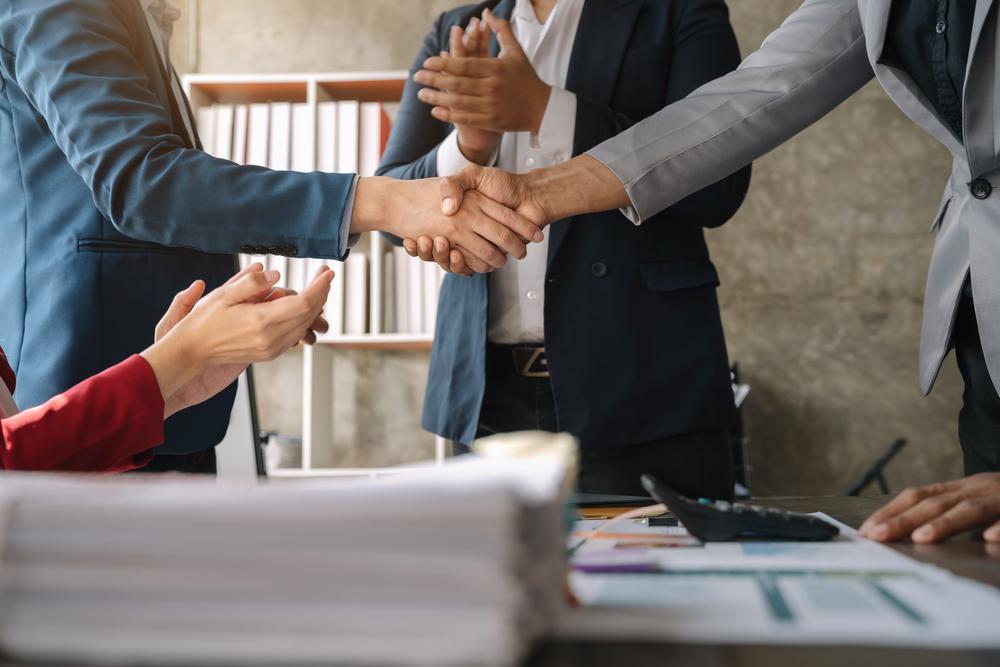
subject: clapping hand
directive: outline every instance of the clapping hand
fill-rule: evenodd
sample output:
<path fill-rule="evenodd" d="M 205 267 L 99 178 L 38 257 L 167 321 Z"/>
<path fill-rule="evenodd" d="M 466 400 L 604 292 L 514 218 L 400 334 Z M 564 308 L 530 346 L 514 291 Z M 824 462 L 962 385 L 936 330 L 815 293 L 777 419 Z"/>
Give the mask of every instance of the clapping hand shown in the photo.
<path fill-rule="evenodd" d="M 207 400 L 232 383 L 250 363 L 271 360 L 299 342 L 314 343 L 318 332 L 324 332 L 329 328 L 320 314 L 334 273 L 326 267 L 321 268 L 302 294 L 274 287 L 279 277 L 276 271 L 264 271 L 261 264 L 255 263 L 237 274 L 221 287 L 205 297 L 205 282 L 198 280 L 177 295 L 156 328 L 154 345 L 142 354 L 154 369 L 165 403 L 165 416 Z"/>

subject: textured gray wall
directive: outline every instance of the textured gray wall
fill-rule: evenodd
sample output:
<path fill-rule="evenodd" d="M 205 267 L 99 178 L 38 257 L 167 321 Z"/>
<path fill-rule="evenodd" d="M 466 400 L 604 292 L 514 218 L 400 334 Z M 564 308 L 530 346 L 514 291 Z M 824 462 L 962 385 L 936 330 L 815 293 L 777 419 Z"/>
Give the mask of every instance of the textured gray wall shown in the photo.
<path fill-rule="evenodd" d="M 753 388 L 747 407 L 756 489 L 760 493 L 836 493 L 894 436 L 906 436 L 912 443 L 887 476 L 895 487 L 960 473 L 955 421 L 960 401 L 960 380 L 950 359 L 932 397 L 921 397 L 917 384 L 916 359 L 923 284 L 932 238 L 926 233 L 950 163 L 946 151 L 911 125 L 873 83 L 815 126 L 755 164 L 751 194 L 736 219 L 708 236 L 722 279 L 721 298 L 730 351 Z M 187 25 L 180 25 L 174 49 L 179 70 L 210 72 L 265 72 L 406 69 L 437 13 L 458 3 L 454 0 L 199 0 L 198 64 L 188 61 Z M 414 435 L 426 371 L 426 354 L 351 352 L 339 355 L 335 372 L 342 391 L 334 412 L 347 420 L 337 441 L 345 463 L 374 463 L 429 454 L 431 439 Z M 261 392 L 265 425 L 297 433 L 301 357 L 294 353 L 259 372 L 270 388 Z M 799 4 L 798 0 L 730 0 L 733 22 L 744 53 L 748 53 Z M 388 437 L 411 447 L 386 452 L 377 445 Z"/>

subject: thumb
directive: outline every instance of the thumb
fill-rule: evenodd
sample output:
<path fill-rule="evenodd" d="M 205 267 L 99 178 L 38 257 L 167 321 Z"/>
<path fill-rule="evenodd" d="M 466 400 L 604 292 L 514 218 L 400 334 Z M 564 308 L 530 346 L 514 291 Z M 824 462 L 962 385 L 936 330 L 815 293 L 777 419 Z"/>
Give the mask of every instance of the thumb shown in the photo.
<path fill-rule="evenodd" d="M 497 35 L 497 39 L 500 46 L 500 57 L 513 57 L 527 59 L 527 57 L 514 34 L 508 21 L 498 18 L 489 9 L 485 9 L 483 15 L 483 19 L 492 31 Z"/>
<path fill-rule="evenodd" d="M 187 288 L 176 295 L 155 329 L 154 334 L 154 339 L 159 340 L 190 313 L 204 293 L 206 286 L 203 280 L 196 280 Z"/>
<path fill-rule="evenodd" d="M 257 300 L 261 297 L 269 293 L 280 277 L 280 272 L 273 270 L 261 272 L 252 272 L 245 275 L 238 280 L 226 285 L 222 288 L 224 300 L 231 305 Z"/>
<path fill-rule="evenodd" d="M 481 176 L 482 168 L 477 165 L 470 165 L 451 176 L 442 178 L 440 182 L 440 189 L 442 212 L 446 215 L 451 216 L 458 212 L 462 205 L 465 192 L 476 188 Z"/>

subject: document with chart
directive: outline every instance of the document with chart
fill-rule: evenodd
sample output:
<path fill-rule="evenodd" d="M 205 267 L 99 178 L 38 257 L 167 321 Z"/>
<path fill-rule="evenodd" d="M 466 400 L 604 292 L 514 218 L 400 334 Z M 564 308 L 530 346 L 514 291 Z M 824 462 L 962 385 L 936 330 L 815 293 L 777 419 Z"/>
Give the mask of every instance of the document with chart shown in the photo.
<path fill-rule="evenodd" d="M 559 632 L 569 637 L 652 639 L 662 641 L 761 644 L 795 643 L 1000 648 L 1000 591 L 909 558 L 885 546 L 859 538 L 854 530 L 840 523 L 841 535 L 832 542 L 734 542 L 701 544 L 680 527 L 649 527 L 641 519 L 618 528 L 604 539 L 589 539 L 573 553 L 572 591 L 584 608 L 566 616 Z M 578 531 L 593 530 L 598 522 L 579 522 Z"/>

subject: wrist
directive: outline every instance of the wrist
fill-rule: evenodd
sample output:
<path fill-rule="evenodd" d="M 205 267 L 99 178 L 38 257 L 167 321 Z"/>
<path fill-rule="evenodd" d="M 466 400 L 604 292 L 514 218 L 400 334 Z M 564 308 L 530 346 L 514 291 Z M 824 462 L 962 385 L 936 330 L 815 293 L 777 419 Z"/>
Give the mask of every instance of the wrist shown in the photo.
<path fill-rule="evenodd" d="M 488 144 L 477 145 L 463 137 L 461 132 L 458 133 L 458 148 L 463 157 L 470 162 L 482 166 L 488 166 L 492 159 L 496 150 L 499 141 L 496 140 Z"/>
<path fill-rule="evenodd" d="M 188 346 L 182 335 L 168 335 L 145 350 L 141 354 L 152 369 L 168 412 L 172 414 L 171 410 L 172 398 L 182 387 L 196 377 L 205 365 L 204 356 L 196 346 Z"/>
<path fill-rule="evenodd" d="M 532 170 L 524 175 L 524 180 L 529 196 L 549 222 L 581 214 L 611 210 L 624 207 L 630 204 L 624 185 L 605 165 L 588 155 L 584 154 L 549 168 Z"/>
<path fill-rule="evenodd" d="M 350 232 L 353 234 L 372 231 L 383 231 L 394 233 L 398 231 L 393 224 L 399 221 L 393 220 L 389 208 L 392 204 L 392 199 L 389 192 L 392 180 L 384 177 L 362 177 L 358 180 L 350 224 Z"/>

